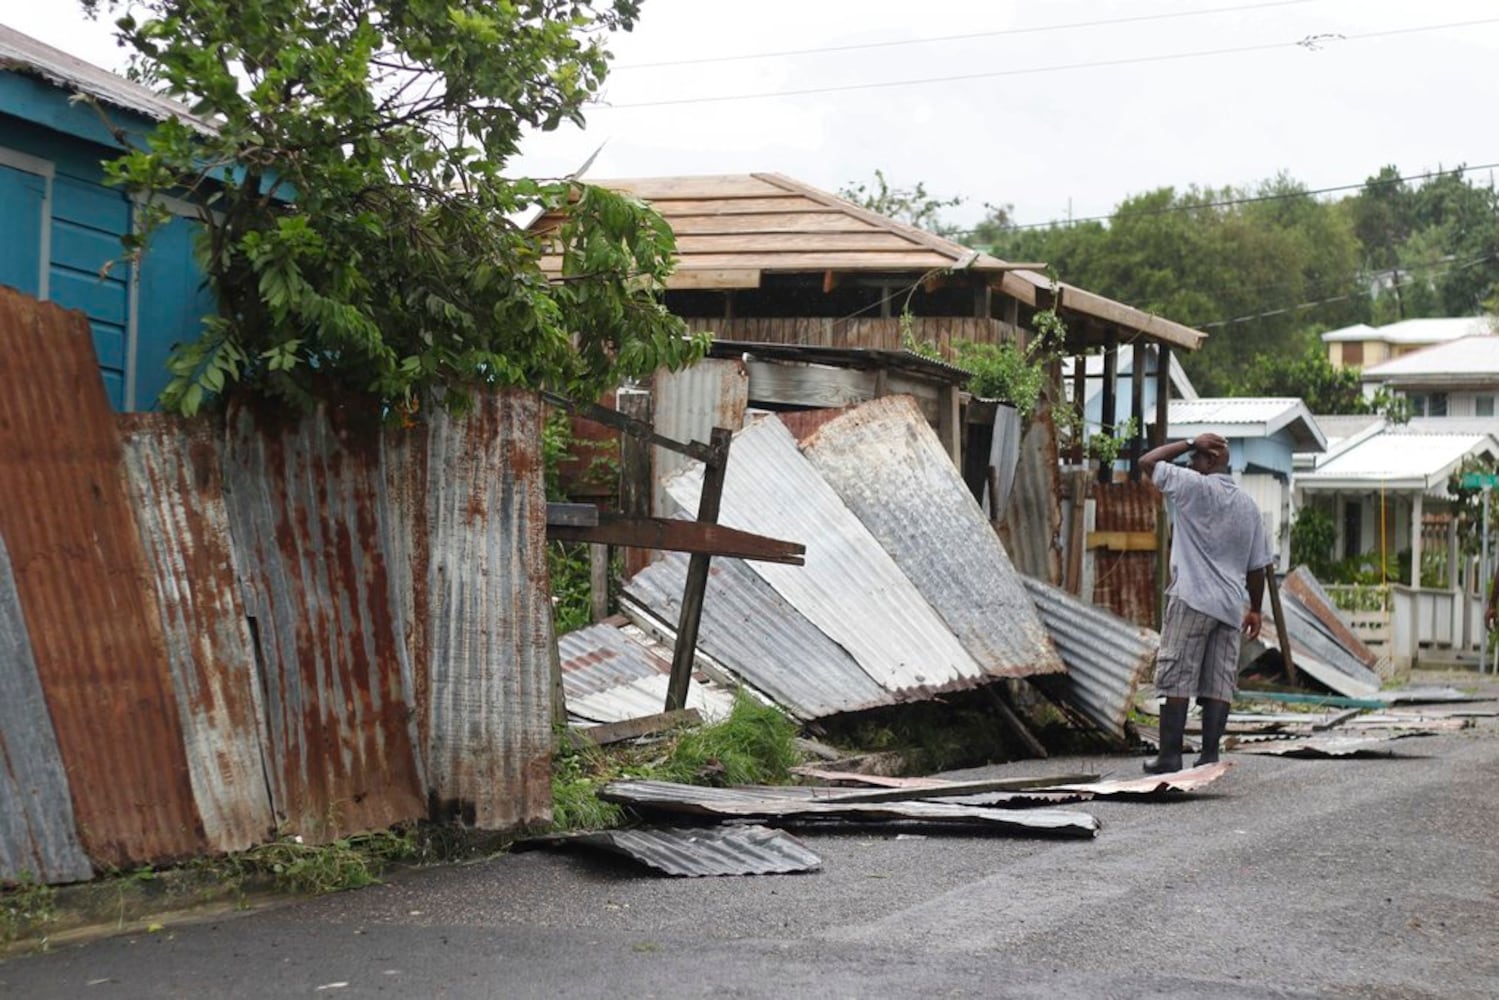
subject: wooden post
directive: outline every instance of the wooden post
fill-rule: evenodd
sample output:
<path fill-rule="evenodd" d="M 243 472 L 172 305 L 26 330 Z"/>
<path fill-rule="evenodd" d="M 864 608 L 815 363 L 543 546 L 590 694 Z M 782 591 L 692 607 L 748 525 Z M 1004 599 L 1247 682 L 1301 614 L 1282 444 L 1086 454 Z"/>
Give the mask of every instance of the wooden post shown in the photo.
<path fill-rule="evenodd" d="M 1157 368 L 1156 375 L 1155 421 L 1154 432 L 1149 441 L 1151 447 L 1158 447 L 1166 442 L 1169 432 L 1169 403 L 1171 383 L 1169 374 L 1171 350 L 1168 344 L 1160 343 L 1156 345 Z"/>
<path fill-rule="evenodd" d="M 1115 432 L 1117 404 L 1117 329 L 1110 325 L 1106 330 L 1103 364 L 1103 380 L 1101 400 L 1102 407 L 1100 433 L 1109 437 Z M 1097 476 L 1099 483 L 1107 483 L 1112 481 L 1112 468 L 1108 463 L 1100 461 Z"/>
<path fill-rule="evenodd" d="M 1074 363 L 1072 378 L 1073 385 L 1072 402 L 1078 418 L 1075 432 L 1069 446 L 1068 460 L 1073 464 L 1081 465 L 1083 461 L 1083 436 L 1086 413 L 1086 388 L 1087 384 L 1086 363 L 1086 354 L 1076 354 L 1073 359 Z"/>
<path fill-rule="evenodd" d="M 939 437 L 955 466 L 961 471 L 963 460 L 961 442 L 961 393 L 957 385 L 945 385 L 940 388 L 938 397 L 939 419 Z"/>
<path fill-rule="evenodd" d="M 665 707 L 668 712 L 685 708 L 711 557 L 705 553 L 695 553 L 690 557 L 681 613 L 678 625 Z M 706 462 L 697 519 L 701 523 L 717 523 L 732 433 L 726 428 L 713 428 L 710 445 L 715 455 Z"/>
<path fill-rule="evenodd" d="M 621 514 L 634 517 L 647 517 L 653 514 L 653 457 L 651 443 L 639 436 L 622 431 L 619 438 L 620 459 L 619 502 Z M 616 394 L 616 406 L 621 413 L 647 425 L 652 423 L 652 396 L 648 390 L 622 387 Z M 654 554 L 647 550 L 626 549 L 624 573 L 627 579 L 651 563 Z"/>
<path fill-rule="evenodd" d="M 1140 481 L 1141 472 L 1139 463 L 1144 439 L 1144 390 L 1148 353 L 1143 338 L 1137 337 L 1133 344 L 1132 355 L 1131 390 L 1131 406 L 1130 413 L 1135 425 L 1135 431 L 1131 438 L 1129 474 L 1130 481 L 1136 483 Z"/>
<path fill-rule="evenodd" d="M 590 543 L 588 547 L 590 568 L 591 621 L 598 622 L 609 616 L 609 546 L 597 543 Z"/>
<path fill-rule="evenodd" d="M 1282 606 L 1275 568 L 1272 564 L 1265 569 L 1266 581 L 1269 593 L 1272 613 L 1275 619 L 1277 632 L 1279 636 L 1280 646 L 1288 682 L 1293 684 L 1297 683 L 1297 674 L 1293 658 L 1288 624 L 1283 617 Z"/>

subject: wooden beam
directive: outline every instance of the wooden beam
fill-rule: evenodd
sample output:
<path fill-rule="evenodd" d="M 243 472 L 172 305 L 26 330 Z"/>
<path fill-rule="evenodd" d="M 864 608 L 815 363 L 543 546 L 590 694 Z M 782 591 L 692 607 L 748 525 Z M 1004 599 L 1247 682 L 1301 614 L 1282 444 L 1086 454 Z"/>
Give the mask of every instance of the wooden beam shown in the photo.
<path fill-rule="evenodd" d="M 1112 436 L 1116 428 L 1117 406 L 1117 330 L 1111 326 L 1106 331 L 1103 360 L 1103 380 L 1101 402 L 1100 433 L 1106 436 Z M 1109 463 L 1100 460 L 1097 476 L 1100 483 L 1112 482 L 1112 469 Z"/>
<path fill-rule="evenodd" d="M 1280 648 L 1288 682 L 1294 685 L 1297 681 L 1297 673 L 1293 658 L 1289 624 L 1285 620 L 1283 614 L 1279 586 L 1273 565 L 1265 569 L 1266 582 L 1269 592 L 1272 614 L 1275 620 L 1277 633 L 1280 641 Z"/>
<path fill-rule="evenodd" d="M 649 735 L 665 732 L 682 726 L 700 724 L 702 720 L 699 711 L 693 707 L 680 710 L 660 713 L 633 719 L 587 727 L 572 727 L 568 729 L 569 736 L 575 747 L 581 748 L 590 745 L 601 746 Z"/>
<path fill-rule="evenodd" d="M 716 555 L 791 565 L 804 565 L 805 548 L 803 544 L 751 533 L 714 523 L 613 514 L 604 512 L 596 526 L 566 526 L 548 527 L 549 540 L 599 543 L 615 546 Z"/>
<path fill-rule="evenodd" d="M 592 542 L 589 546 L 591 620 L 596 623 L 607 617 L 609 613 L 609 545 Z"/>
<path fill-rule="evenodd" d="M 651 516 L 654 490 L 653 449 L 643 440 L 630 434 L 621 434 L 620 447 L 619 504 L 622 516 L 644 518 Z M 652 420 L 652 394 L 646 390 L 635 388 L 620 388 L 616 394 L 616 402 L 621 412 L 637 422 L 649 426 Z M 654 557 L 649 550 L 627 548 L 624 554 L 624 574 L 627 579 L 648 566 Z"/>
<path fill-rule="evenodd" d="M 1148 356 L 1147 346 L 1142 337 L 1133 341 L 1132 358 L 1131 387 L 1131 414 L 1135 423 L 1135 432 L 1132 436 L 1129 476 L 1131 482 L 1139 483 L 1141 476 L 1139 461 L 1144 432 L 1144 389 Z"/>
<path fill-rule="evenodd" d="M 590 526 L 599 524 L 599 510 L 597 505 L 581 503 L 547 502 L 547 524 L 549 528 L 553 526 Z"/>
<path fill-rule="evenodd" d="M 540 395 L 546 402 L 618 430 L 623 431 L 630 436 L 648 441 L 653 444 L 701 461 L 708 461 L 713 455 L 711 447 L 699 442 L 681 442 L 657 433 L 651 424 L 628 416 L 618 411 L 592 403 L 580 402 L 543 390 Z"/>
<path fill-rule="evenodd" d="M 693 662 L 711 556 L 706 553 L 694 553 L 690 558 L 665 704 L 665 711 L 684 709 Z M 714 427 L 711 436 L 711 457 L 706 461 L 698 509 L 698 523 L 716 524 L 719 513 L 732 434 L 728 428 Z"/>
<path fill-rule="evenodd" d="M 1156 551 L 1158 546 L 1157 533 L 1153 531 L 1094 531 L 1087 534 L 1087 548 L 1101 548 L 1113 551 Z"/>
<path fill-rule="evenodd" d="M 757 288 L 761 285 L 762 271 L 757 268 L 735 268 L 729 267 L 699 268 L 682 266 L 668 276 L 665 282 L 668 291 Z"/>

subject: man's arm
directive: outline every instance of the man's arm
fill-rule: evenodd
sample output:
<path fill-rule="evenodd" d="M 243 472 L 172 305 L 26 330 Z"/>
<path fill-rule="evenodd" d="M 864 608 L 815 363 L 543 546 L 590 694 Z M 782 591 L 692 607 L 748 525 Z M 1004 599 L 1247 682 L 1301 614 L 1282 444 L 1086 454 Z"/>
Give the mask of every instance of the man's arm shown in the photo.
<path fill-rule="evenodd" d="M 1258 638 L 1262 625 L 1261 611 L 1267 568 L 1261 567 L 1249 571 L 1246 575 L 1246 586 L 1248 591 L 1250 604 L 1244 616 L 1241 628 L 1244 636 L 1250 639 Z"/>
<path fill-rule="evenodd" d="M 1154 467 L 1161 462 L 1173 462 L 1178 458 L 1191 452 L 1195 446 L 1194 438 L 1168 442 L 1142 455 L 1139 461 L 1141 471 L 1146 478 L 1153 480 Z"/>

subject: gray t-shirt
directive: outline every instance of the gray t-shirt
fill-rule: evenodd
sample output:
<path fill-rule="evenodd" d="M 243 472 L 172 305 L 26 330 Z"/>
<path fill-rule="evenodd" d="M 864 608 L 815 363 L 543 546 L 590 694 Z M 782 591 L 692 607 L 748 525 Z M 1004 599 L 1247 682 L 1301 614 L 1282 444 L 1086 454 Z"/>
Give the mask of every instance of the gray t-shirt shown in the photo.
<path fill-rule="evenodd" d="M 1249 602 L 1244 578 L 1249 571 L 1271 564 L 1273 556 L 1261 516 L 1254 502 L 1227 473 L 1207 475 L 1162 461 L 1154 467 L 1153 480 L 1171 502 L 1174 510 L 1174 529 L 1171 560 L 1172 581 L 1166 592 L 1198 611 L 1238 628 Z"/>

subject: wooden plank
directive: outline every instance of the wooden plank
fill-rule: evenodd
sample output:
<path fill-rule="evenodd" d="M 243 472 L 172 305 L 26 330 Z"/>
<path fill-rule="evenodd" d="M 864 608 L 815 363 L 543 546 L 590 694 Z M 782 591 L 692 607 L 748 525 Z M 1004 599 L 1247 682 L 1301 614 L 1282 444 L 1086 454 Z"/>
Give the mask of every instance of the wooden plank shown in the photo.
<path fill-rule="evenodd" d="M 582 503 L 547 502 L 547 526 L 588 526 L 597 525 L 599 521 L 599 511 L 597 505 Z"/>
<path fill-rule="evenodd" d="M 684 709 L 690 679 L 711 557 L 708 553 L 694 553 L 690 558 L 664 710 L 669 711 Z M 728 428 L 714 427 L 711 437 L 712 456 L 706 461 L 698 507 L 697 521 L 701 524 L 716 524 L 719 514 L 732 433 Z"/>
<path fill-rule="evenodd" d="M 774 213 L 827 213 L 830 207 L 797 195 L 786 195 L 775 197 L 718 199 L 711 198 L 697 199 L 651 199 L 650 206 L 670 221 L 678 216 L 755 214 Z"/>
<path fill-rule="evenodd" d="M 752 253 L 715 253 L 693 254 L 688 259 L 694 268 L 715 268 L 793 271 L 823 271 L 828 269 L 858 271 L 902 271 L 954 266 L 957 262 L 953 257 L 934 251 L 924 251 L 914 248 L 908 251 L 898 252 L 841 250 L 824 252 Z"/>
<path fill-rule="evenodd" d="M 1276 630 L 1280 640 L 1280 647 L 1288 683 L 1295 684 L 1297 680 L 1297 673 L 1292 653 L 1292 645 L 1290 637 L 1290 629 L 1283 616 L 1279 587 L 1273 565 L 1265 569 L 1266 585 L 1270 594 L 1271 609 L 1276 625 Z"/>
<path fill-rule="evenodd" d="M 759 288 L 761 282 L 761 272 L 757 269 L 731 268 L 701 268 L 684 263 L 666 279 L 667 290 Z"/>
<path fill-rule="evenodd" d="M 596 623 L 609 616 L 609 545 L 590 542 L 589 550 L 591 621 Z"/>
<path fill-rule="evenodd" d="M 761 232 L 682 235 L 676 239 L 676 249 L 686 260 L 705 254 L 783 254 L 797 252 L 904 252 L 920 248 L 901 235 L 873 230 L 861 233 L 837 232 Z"/>
<path fill-rule="evenodd" d="M 685 214 L 673 216 L 668 220 L 676 236 L 744 233 L 877 233 L 883 231 L 868 222 L 840 213 L 822 210 L 803 212 L 747 212 L 732 214 Z"/>
<path fill-rule="evenodd" d="M 654 735 L 684 726 L 700 724 L 702 720 L 697 708 L 685 708 L 617 722 L 588 727 L 573 727 L 568 730 L 570 740 L 578 747 L 590 745 L 603 746 L 649 735 Z"/>
<path fill-rule="evenodd" d="M 665 518 L 643 517 L 603 513 L 597 526 L 548 526 L 548 539 L 557 541 L 586 542 L 647 549 L 709 554 L 791 565 L 804 565 L 805 546 L 800 543 L 771 538 L 722 525 Z"/>
<path fill-rule="evenodd" d="M 1090 531 L 1087 536 L 1087 547 L 1091 549 L 1101 548 L 1113 551 L 1157 551 L 1157 533 L 1153 531 Z"/>
<path fill-rule="evenodd" d="M 1186 326 L 1067 284 L 1064 296 L 1065 309 L 1079 312 L 1128 329 L 1139 331 L 1157 339 L 1187 350 L 1197 350 L 1206 338 L 1205 334 Z"/>
<path fill-rule="evenodd" d="M 705 199 L 782 197 L 788 193 L 785 189 L 748 174 L 641 178 L 595 181 L 594 185 L 634 196 L 647 201 L 662 199 Z"/>

